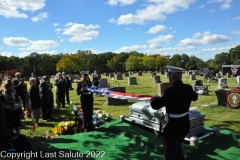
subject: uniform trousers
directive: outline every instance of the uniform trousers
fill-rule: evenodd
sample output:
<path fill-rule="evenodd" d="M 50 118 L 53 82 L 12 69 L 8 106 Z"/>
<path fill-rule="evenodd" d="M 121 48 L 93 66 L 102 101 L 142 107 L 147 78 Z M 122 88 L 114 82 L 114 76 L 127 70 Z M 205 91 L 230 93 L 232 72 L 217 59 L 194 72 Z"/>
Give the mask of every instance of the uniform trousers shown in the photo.
<path fill-rule="evenodd" d="M 185 160 L 185 158 L 182 147 L 181 146 L 183 142 L 185 137 L 180 136 L 178 137 L 167 136 L 167 135 L 168 134 L 164 135 L 164 148 L 165 160 Z"/>
<path fill-rule="evenodd" d="M 87 129 L 87 130 L 92 128 L 92 124 L 93 108 L 93 97 L 89 95 L 89 97 L 83 96 L 85 97 L 81 96 L 80 98 L 82 110 L 83 117 L 82 120 L 82 126 L 83 124 L 82 128 Z"/>

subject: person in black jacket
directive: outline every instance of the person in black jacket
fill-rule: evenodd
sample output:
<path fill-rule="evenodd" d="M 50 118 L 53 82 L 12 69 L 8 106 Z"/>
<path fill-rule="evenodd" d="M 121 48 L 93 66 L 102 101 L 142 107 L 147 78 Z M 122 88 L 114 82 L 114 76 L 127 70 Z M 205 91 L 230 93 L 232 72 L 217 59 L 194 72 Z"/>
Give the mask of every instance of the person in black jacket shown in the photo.
<path fill-rule="evenodd" d="M 54 82 L 54 84 L 56 87 L 56 99 L 58 107 L 58 112 L 60 109 L 60 107 L 63 107 L 64 109 L 65 105 L 65 92 L 67 84 L 66 83 L 64 79 L 63 78 L 61 73 L 58 73 Z"/>
<path fill-rule="evenodd" d="M 21 118 L 24 119 L 24 113 L 23 111 L 27 110 L 26 109 L 25 94 L 25 90 L 26 86 L 22 77 L 21 78 L 21 74 L 20 72 L 16 72 L 15 75 L 16 78 L 14 80 L 13 78 L 14 88 L 16 91 L 20 96 L 22 100 L 24 109 L 22 112 L 22 115 Z"/>
<path fill-rule="evenodd" d="M 189 116 L 188 112 L 190 107 L 191 101 L 196 101 L 198 98 L 198 93 L 194 92 L 192 86 L 187 84 L 183 84 L 182 80 L 182 73 L 184 69 L 176 67 L 171 66 L 167 66 L 169 73 L 168 71 L 169 80 L 172 86 L 164 91 L 161 97 L 155 96 L 152 97 L 150 103 L 153 109 L 157 110 L 165 106 L 166 110 L 166 116 L 168 116 L 168 121 L 164 128 L 163 127 L 164 135 L 163 133 L 164 138 L 165 160 L 184 160 L 185 158 L 181 146 L 190 129 L 190 125 Z"/>
<path fill-rule="evenodd" d="M 31 115 L 33 120 L 34 120 L 36 121 L 32 123 L 37 123 L 38 125 L 40 117 L 42 111 L 41 106 L 41 100 L 39 86 L 37 86 L 36 78 L 31 78 L 30 80 L 31 86 L 29 90 L 30 103 Z"/>
<path fill-rule="evenodd" d="M 66 83 L 65 92 L 66 100 L 69 105 L 70 102 L 69 94 L 70 82 L 69 77 L 67 76 L 65 72 L 62 72 L 63 79 L 64 79 Z"/>
<path fill-rule="evenodd" d="M 53 88 L 51 83 L 49 83 L 49 79 L 48 76 L 43 76 L 42 78 L 43 82 L 39 85 L 41 96 L 42 112 L 43 120 L 53 119 L 52 118 L 51 116 L 52 112 L 52 105 L 53 101 L 52 94 L 52 88 Z"/>
<path fill-rule="evenodd" d="M 82 79 L 81 81 L 77 83 L 77 95 L 81 95 L 80 98 L 81 105 L 83 117 L 82 122 L 82 128 L 86 131 L 91 131 L 92 129 L 92 125 L 93 107 L 93 101 L 94 101 L 93 97 L 93 93 L 85 89 L 87 87 L 91 87 L 92 85 L 91 81 L 90 80 L 88 75 L 88 71 L 82 71 L 81 73 Z"/>
<path fill-rule="evenodd" d="M 31 78 L 36 78 L 36 85 L 39 86 L 40 85 L 40 81 L 38 77 L 37 77 L 35 72 L 32 72 L 30 77 L 29 80 L 29 82 Z"/>

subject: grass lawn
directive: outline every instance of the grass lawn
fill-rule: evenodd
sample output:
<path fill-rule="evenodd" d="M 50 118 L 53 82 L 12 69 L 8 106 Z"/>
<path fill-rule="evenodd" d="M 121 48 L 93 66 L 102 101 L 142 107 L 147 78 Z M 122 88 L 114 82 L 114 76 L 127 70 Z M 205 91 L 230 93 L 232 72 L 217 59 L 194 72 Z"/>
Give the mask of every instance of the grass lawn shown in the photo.
<path fill-rule="evenodd" d="M 213 102 L 217 102 L 217 98 L 214 91 L 219 89 L 216 87 L 218 86 L 217 82 L 213 82 L 209 84 L 204 82 L 204 85 L 209 85 L 209 95 L 199 95 L 198 101 L 192 102 L 192 106 L 196 107 L 196 109 L 205 115 L 205 124 L 212 126 L 217 126 L 221 129 L 226 129 L 230 130 L 234 132 L 240 133 L 240 124 L 239 126 L 240 118 L 240 109 L 231 109 L 221 106 L 214 105 L 206 106 L 201 106 L 205 104 L 209 104 Z M 21 133 L 26 135 L 30 140 L 33 144 L 36 149 L 42 149 L 39 142 L 43 139 L 42 138 L 48 135 L 53 135 L 49 131 L 59 122 L 63 120 L 69 119 L 69 108 L 67 104 L 67 108 L 62 109 L 61 107 L 60 113 L 54 113 L 53 116 L 55 119 L 50 122 L 46 122 L 40 119 L 40 124 L 34 132 L 32 130 L 31 119 L 24 120 L 25 126 L 21 129 Z M 123 77 L 123 80 L 113 80 L 107 77 L 103 76 L 101 78 L 108 78 L 108 81 L 112 87 L 117 86 L 118 82 L 122 87 L 126 87 L 126 92 L 129 93 L 142 94 L 146 94 L 153 95 L 158 93 L 157 89 L 159 88 L 154 84 L 152 79 L 149 74 L 146 73 L 141 76 L 137 77 L 138 81 L 138 85 L 127 85 L 128 81 L 128 77 Z M 129 115 L 129 106 L 136 101 L 129 101 L 129 105 L 113 106 L 107 106 L 103 104 L 107 99 L 103 96 L 98 95 L 94 95 L 94 110 L 99 110 L 97 109 L 103 110 L 112 114 L 114 118 L 118 118 L 122 114 Z M 80 106 L 79 97 L 76 93 L 76 83 L 73 83 L 74 90 L 70 90 L 70 100 L 76 105 Z M 228 78 L 228 87 L 236 87 L 236 78 Z M 190 77 L 185 74 L 183 77 L 183 82 L 192 85 L 193 82 L 188 78 Z M 157 74 L 161 76 L 161 82 L 167 82 L 165 75 Z M 202 75 L 195 78 L 201 80 L 202 80 Z M 136 77 L 137 75 L 135 74 L 130 77 Z M 54 95 L 55 97 L 55 89 L 53 89 Z"/>

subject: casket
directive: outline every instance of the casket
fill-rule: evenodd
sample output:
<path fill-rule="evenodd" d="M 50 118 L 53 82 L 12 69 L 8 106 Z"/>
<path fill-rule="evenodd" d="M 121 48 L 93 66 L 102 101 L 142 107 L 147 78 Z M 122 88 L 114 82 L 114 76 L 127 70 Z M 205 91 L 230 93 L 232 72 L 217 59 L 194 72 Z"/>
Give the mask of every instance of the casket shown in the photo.
<path fill-rule="evenodd" d="M 153 110 L 148 101 L 143 101 L 145 102 L 138 102 L 133 104 L 129 107 L 130 111 L 130 114 L 127 118 L 123 115 L 120 117 L 121 121 L 127 121 L 132 123 L 139 124 L 139 125 L 159 131 L 160 127 L 160 122 L 163 122 L 166 114 L 166 110 L 165 107 L 162 108 L 158 110 Z M 189 133 L 185 139 L 185 140 L 190 141 L 190 145 L 197 146 L 198 144 L 198 140 L 202 139 L 209 136 L 213 134 L 215 135 L 219 135 L 220 133 L 219 129 L 215 127 L 214 128 L 212 132 L 207 132 L 206 134 L 206 131 L 204 127 L 204 117 L 205 115 L 193 109 L 190 109 L 189 111 L 190 129 Z"/>

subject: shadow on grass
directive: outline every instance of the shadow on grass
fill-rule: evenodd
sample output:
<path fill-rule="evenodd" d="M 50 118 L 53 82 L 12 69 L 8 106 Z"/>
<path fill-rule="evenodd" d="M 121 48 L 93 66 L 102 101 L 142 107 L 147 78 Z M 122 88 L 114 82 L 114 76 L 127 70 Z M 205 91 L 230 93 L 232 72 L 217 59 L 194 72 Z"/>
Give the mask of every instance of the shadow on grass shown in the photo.
<path fill-rule="evenodd" d="M 75 143 L 79 146 L 78 151 L 82 150 L 96 147 L 100 150 L 106 151 L 107 159 L 112 159 L 116 160 L 121 159 L 130 159 L 132 158 L 141 160 L 150 159 L 163 159 L 163 137 L 157 138 L 156 134 L 151 129 L 147 129 L 141 126 L 118 122 L 117 122 L 106 124 L 92 132 L 86 133 L 82 133 L 69 137 L 76 140 L 76 142 L 73 140 L 69 140 L 69 145 L 68 142 L 62 138 L 58 140 L 58 138 L 52 140 L 46 141 L 48 151 L 55 150 L 62 150 L 58 148 L 52 148 L 53 145 L 57 146 L 56 143 L 66 143 L 66 147 L 71 146 L 71 143 Z M 231 159 L 236 159 L 240 156 L 240 152 L 239 141 L 240 135 L 229 132 L 224 132 L 219 136 L 215 137 L 211 136 L 201 141 L 198 147 L 194 147 L 184 144 L 183 147 L 185 155 L 187 160 L 207 160 L 224 159 L 228 159 L 225 157 L 231 157 Z M 68 152 L 67 148 L 65 148 Z"/>

